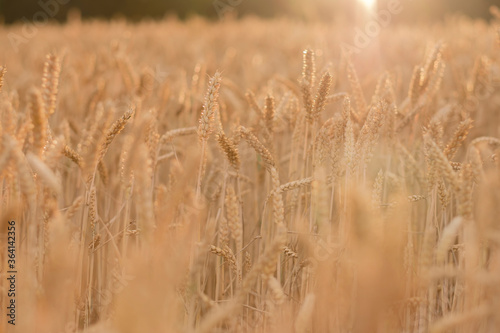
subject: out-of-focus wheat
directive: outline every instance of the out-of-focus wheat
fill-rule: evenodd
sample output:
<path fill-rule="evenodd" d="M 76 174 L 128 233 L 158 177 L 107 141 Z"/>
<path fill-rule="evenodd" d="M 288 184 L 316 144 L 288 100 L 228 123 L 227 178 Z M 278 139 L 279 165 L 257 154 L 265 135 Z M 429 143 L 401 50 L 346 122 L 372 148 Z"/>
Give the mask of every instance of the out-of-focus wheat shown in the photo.
<path fill-rule="evenodd" d="M 0 228 L 13 219 L 17 221 L 19 280 L 19 330 L 23 332 L 331 332 L 495 332 L 500 330 L 499 251 L 500 146 L 498 22 L 476 23 L 460 17 L 435 26 L 401 27 L 394 23 L 381 31 L 379 40 L 356 55 L 343 54 L 338 46 L 345 38 L 346 27 L 336 23 L 316 25 L 250 18 L 213 23 L 195 17 L 183 23 L 174 19 L 133 24 L 118 20 L 46 25 L 15 55 L 9 47 L 9 33 L 23 33 L 23 26 L 0 28 L 2 66 L 0 72 Z M 5 279 L 0 280 L 0 290 L 9 290 Z M 2 261 L 7 250 L 4 242 L 0 246 Z M 0 306 L 8 307 L 3 296 Z"/>

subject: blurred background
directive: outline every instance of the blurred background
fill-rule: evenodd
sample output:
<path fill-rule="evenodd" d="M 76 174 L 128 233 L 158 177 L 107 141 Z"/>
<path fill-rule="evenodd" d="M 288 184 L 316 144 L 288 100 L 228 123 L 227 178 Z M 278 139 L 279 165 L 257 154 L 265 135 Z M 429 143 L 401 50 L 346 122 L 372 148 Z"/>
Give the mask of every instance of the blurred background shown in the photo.
<path fill-rule="evenodd" d="M 102 18 L 125 17 L 131 20 L 136 21 L 148 18 L 159 19 L 167 15 L 174 15 L 184 19 L 197 15 L 207 17 L 211 19 L 219 19 L 223 13 L 235 16 L 255 15 L 265 17 L 278 17 L 285 16 L 305 20 L 320 20 L 349 19 L 363 2 L 376 0 L 310 0 L 306 1 L 298 0 L 0 0 L 0 21 L 9 24 L 25 19 L 32 21 L 34 16 L 41 11 L 48 13 L 56 20 L 61 21 L 66 20 L 68 11 L 76 9 L 81 14 L 82 18 Z M 491 5 L 500 5 L 500 0 L 378 0 L 378 9 L 387 7 L 387 2 L 394 1 L 398 2 L 406 8 L 395 20 L 402 22 L 427 21 L 442 20 L 446 15 L 459 13 L 475 18 L 490 19 L 488 10 Z"/>

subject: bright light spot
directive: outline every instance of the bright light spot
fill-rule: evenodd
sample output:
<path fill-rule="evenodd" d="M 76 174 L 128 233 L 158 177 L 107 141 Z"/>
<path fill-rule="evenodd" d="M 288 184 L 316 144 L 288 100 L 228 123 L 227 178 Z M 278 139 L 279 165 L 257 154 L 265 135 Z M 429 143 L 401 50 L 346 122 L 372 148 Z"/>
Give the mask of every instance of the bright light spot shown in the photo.
<path fill-rule="evenodd" d="M 362 3 L 369 9 L 375 8 L 374 7 L 376 3 L 376 0 L 358 0 Z"/>

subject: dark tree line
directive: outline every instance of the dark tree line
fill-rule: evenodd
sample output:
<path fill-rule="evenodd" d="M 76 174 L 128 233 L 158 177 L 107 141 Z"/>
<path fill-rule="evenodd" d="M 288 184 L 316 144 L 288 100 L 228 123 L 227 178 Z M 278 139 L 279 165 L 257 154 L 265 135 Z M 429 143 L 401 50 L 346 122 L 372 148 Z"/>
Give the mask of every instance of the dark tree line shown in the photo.
<path fill-rule="evenodd" d="M 265 17 L 284 16 L 290 16 L 302 19 L 331 19 L 337 16 L 349 16 L 353 10 L 355 0 L 204 0 L 0 0 L 0 15 L 7 24 L 24 19 L 31 20 L 40 16 L 40 12 L 44 12 L 56 20 L 61 21 L 65 20 L 70 9 L 78 8 L 83 18 L 97 17 L 102 18 L 112 18 L 116 16 L 123 16 L 134 21 L 146 18 L 158 19 L 173 13 L 181 18 L 187 18 L 193 15 L 199 15 L 215 19 L 222 13 L 232 12 L 239 16 L 253 14 Z M 384 8 L 389 1 L 398 1 L 409 9 L 401 15 L 400 20 L 434 20 L 442 18 L 446 13 L 460 12 L 475 17 L 489 18 L 488 8 L 493 4 L 500 5 L 500 0 L 385 0 L 379 0 L 379 8 Z"/>

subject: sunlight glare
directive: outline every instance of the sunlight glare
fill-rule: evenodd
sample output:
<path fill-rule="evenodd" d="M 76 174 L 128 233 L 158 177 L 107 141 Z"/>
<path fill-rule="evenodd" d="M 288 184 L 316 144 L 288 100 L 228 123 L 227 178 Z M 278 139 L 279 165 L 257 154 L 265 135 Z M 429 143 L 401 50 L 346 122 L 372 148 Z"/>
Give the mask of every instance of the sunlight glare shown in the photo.
<path fill-rule="evenodd" d="M 376 3 L 376 0 L 358 0 L 369 9 L 373 9 Z"/>

